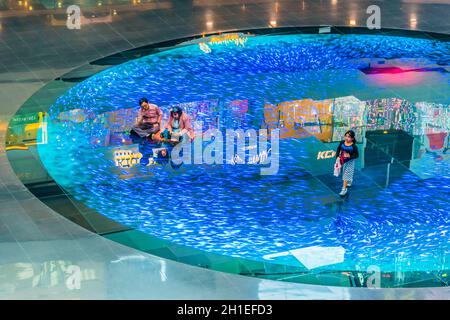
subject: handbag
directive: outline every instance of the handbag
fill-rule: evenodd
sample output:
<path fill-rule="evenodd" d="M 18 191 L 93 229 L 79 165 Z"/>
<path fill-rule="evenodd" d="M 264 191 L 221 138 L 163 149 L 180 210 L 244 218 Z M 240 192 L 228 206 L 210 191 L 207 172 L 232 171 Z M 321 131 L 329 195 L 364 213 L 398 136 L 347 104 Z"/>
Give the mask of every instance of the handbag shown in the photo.
<path fill-rule="evenodd" d="M 342 167 L 341 161 L 340 157 L 337 157 L 334 165 L 334 176 L 338 177 L 340 175 Z"/>

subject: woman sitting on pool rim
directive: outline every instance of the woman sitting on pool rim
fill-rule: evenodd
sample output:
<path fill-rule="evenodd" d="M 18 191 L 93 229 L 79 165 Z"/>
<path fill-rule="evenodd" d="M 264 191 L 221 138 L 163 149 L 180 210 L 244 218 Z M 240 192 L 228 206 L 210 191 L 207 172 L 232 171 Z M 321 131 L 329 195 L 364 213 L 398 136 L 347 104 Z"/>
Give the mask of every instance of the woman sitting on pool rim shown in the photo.
<path fill-rule="evenodd" d="M 336 157 L 340 159 L 340 162 L 342 166 L 343 186 L 341 192 L 338 194 L 341 196 L 345 196 L 348 191 L 348 187 L 352 186 L 355 167 L 355 161 L 359 156 L 358 148 L 356 144 L 355 133 L 353 130 L 348 130 L 345 134 L 345 139 L 340 142 L 337 149 L 336 153 Z"/>
<path fill-rule="evenodd" d="M 181 142 L 185 134 L 189 138 L 192 143 L 195 137 L 194 131 L 192 127 L 190 118 L 186 112 L 179 106 L 175 106 L 170 109 L 169 118 L 165 126 L 166 129 L 171 138 L 176 138 Z M 165 132 L 162 133 L 165 135 Z"/>

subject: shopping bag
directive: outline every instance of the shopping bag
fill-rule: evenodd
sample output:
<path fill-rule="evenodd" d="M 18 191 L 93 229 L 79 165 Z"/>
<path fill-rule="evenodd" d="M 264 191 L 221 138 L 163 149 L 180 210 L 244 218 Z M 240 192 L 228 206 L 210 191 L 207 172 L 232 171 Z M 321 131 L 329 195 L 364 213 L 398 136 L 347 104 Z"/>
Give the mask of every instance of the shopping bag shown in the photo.
<path fill-rule="evenodd" d="M 342 165 L 339 157 L 337 157 L 334 166 L 334 176 L 338 177 L 340 175 L 342 167 Z"/>

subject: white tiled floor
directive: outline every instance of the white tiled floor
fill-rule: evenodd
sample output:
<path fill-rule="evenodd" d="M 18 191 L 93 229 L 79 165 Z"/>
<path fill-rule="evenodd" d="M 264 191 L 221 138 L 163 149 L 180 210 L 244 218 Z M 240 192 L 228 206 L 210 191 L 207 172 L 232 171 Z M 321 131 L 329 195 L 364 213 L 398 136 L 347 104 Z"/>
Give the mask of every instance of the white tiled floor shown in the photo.
<path fill-rule="evenodd" d="M 271 19 L 277 19 L 278 26 L 331 24 L 347 25 L 350 18 L 355 19 L 360 26 L 365 20 L 365 9 L 372 1 L 337 1 L 334 7 L 330 1 L 280 1 L 276 12 L 275 1 L 247 1 L 244 10 L 240 1 L 219 1 L 224 6 L 208 6 L 208 1 L 194 1 L 195 7 L 175 1 L 167 1 L 172 9 L 145 10 L 141 11 L 132 8 L 114 23 L 90 25 L 77 32 L 58 27 L 52 27 L 45 23 L 45 13 L 36 12 L 34 17 L 3 18 L 0 33 L 0 269 L 0 299 L 258 299 L 420 299 L 427 298 L 450 299 L 450 288 L 416 289 L 392 289 L 374 290 L 359 288 L 326 287 L 269 281 L 211 271 L 158 258 L 110 241 L 87 231 L 58 215 L 29 193 L 13 173 L 5 154 L 4 146 L 7 123 L 16 110 L 36 91 L 47 82 L 77 66 L 112 53 L 153 42 L 205 32 L 205 12 L 216 18 L 213 31 L 266 26 Z M 414 28 L 423 30 L 450 33 L 450 6 L 428 1 L 376 1 L 382 7 L 383 26 L 410 29 L 410 16 L 415 16 L 418 21 Z M 72 288 L 70 280 L 78 267 L 81 273 L 80 289 Z M 0 10 L 0 16 L 7 14 Z"/>

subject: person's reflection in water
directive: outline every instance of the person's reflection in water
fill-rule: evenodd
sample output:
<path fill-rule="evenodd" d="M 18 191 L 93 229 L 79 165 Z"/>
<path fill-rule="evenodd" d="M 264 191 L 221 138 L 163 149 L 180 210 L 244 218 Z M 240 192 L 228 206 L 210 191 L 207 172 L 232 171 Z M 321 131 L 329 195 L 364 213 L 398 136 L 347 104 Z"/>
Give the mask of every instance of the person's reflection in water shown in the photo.
<path fill-rule="evenodd" d="M 158 151 L 155 158 L 154 159 L 155 163 L 158 164 L 164 165 L 168 163 L 169 163 L 169 155 L 167 149 L 163 148 L 164 149 L 158 150 Z"/>
<path fill-rule="evenodd" d="M 349 235 L 353 234 L 352 230 L 353 226 L 353 222 L 351 217 L 349 217 L 346 213 L 346 208 L 345 208 L 347 204 L 342 201 L 338 201 L 335 205 L 337 206 L 336 211 L 336 216 L 334 220 L 334 225 L 336 229 L 336 232 L 339 237 L 345 237 L 342 239 L 344 239 Z"/>

